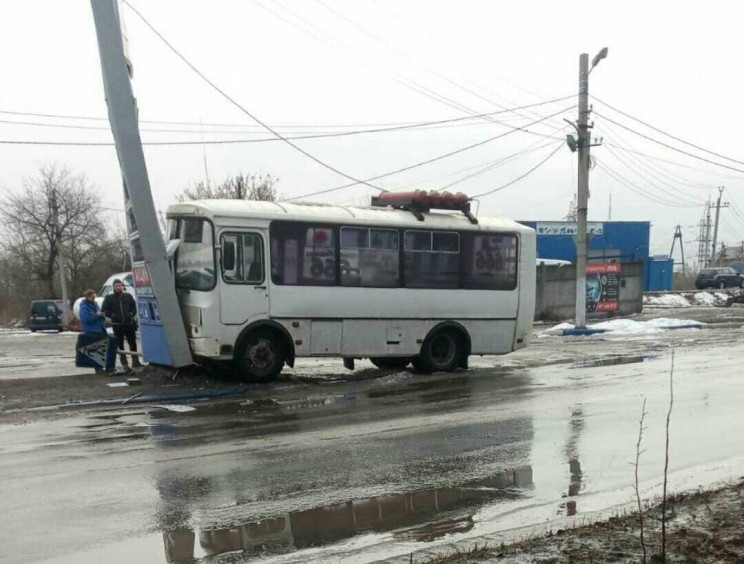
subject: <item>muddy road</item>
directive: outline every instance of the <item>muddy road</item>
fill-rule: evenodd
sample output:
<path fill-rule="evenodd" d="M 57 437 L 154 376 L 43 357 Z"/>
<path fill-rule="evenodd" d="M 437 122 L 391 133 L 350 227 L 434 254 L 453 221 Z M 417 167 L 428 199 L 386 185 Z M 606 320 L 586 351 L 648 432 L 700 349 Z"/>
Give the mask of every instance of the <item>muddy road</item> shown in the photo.
<path fill-rule="evenodd" d="M 675 347 L 675 401 L 672 419 L 670 482 L 672 490 L 688 490 L 739 477 L 744 459 L 744 419 L 740 415 L 744 397 L 744 335 L 740 319 L 717 319 L 720 323 L 684 330 L 629 337 L 537 338 L 531 348 L 509 356 L 473 359 L 471 371 L 427 376 L 404 372 L 379 372 L 365 365 L 350 375 L 336 361 L 303 362 L 283 380 L 270 386 L 248 388 L 243 396 L 227 401 L 189 403 L 185 412 L 152 405 L 80 410 L 62 416 L 0 425 L 0 529 L 3 541 L 0 562 L 128 562 L 328 562 L 407 561 L 411 552 L 429 554 L 457 542 L 478 539 L 500 542 L 551 523 L 583 520 L 627 506 L 632 500 L 632 470 L 641 404 L 647 398 L 645 449 L 641 462 L 641 490 L 644 498 L 659 494 L 663 467 L 664 421 L 668 405 L 671 346 Z M 0 353 L 11 337 L 0 334 Z M 676 317 L 696 317 L 687 311 L 674 313 Z"/>

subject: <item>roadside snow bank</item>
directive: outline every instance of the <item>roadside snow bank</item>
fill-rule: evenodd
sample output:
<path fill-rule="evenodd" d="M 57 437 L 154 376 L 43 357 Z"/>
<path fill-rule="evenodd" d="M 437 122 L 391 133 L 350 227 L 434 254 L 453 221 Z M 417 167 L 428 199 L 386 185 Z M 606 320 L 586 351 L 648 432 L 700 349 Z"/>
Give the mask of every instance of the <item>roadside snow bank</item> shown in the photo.
<path fill-rule="evenodd" d="M 668 294 L 644 295 L 644 306 L 669 307 L 686 307 L 703 306 L 716 307 L 725 305 L 729 296 L 728 294 L 721 292 L 712 293 L 703 291 L 678 294 Z"/>
<path fill-rule="evenodd" d="M 657 333 L 662 331 L 683 328 L 691 328 L 697 329 L 702 328 L 703 324 L 697 321 L 684 319 L 668 318 L 660 318 L 644 321 L 637 321 L 629 319 L 621 319 L 611 320 L 594 324 L 587 327 L 590 329 L 597 329 L 605 331 L 602 335 L 639 335 Z M 574 325 L 570 323 L 563 323 L 540 332 L 540 336 L 562 335 L 564 330 L 569 329 L 573 329 Z"/>

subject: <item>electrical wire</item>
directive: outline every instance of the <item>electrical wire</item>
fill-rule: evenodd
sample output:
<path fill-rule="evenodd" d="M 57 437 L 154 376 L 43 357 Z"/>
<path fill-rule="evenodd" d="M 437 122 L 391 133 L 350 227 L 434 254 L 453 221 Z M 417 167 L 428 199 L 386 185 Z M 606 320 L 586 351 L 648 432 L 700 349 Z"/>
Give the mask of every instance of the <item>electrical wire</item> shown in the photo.
<path fill-rule="evenodd" d="M 694 196 L 685 193 L 680 190 L 678 191 L 685 197 L 681 197 L 677 194 L 654 181 L 655 180 L 650 180 L 642 174 L 638 167 L 641 165 L 635 167 L 627 161 L 612 149 L 608 147 L 607 151 L 636 175 L 644 182 L 656 188 L 671 198 L 676 198 L 686 203 L 698 205 L 703 205 L 704 201 Z"/>
<path fill-rule="evenodd" d="M 675 189 L 679 189 L 678 185 L 683 184 L 695 189 L 709 190 L 715 187 L 713 184 L 706 184 L 698 182 L 691 182 L 687 179 L 671 171 L 657 163 L 651 162 L 653 159 L 637 152 L 626 152 L 632 159 L 648 170 L 653 171 L 653 174 L 663 177 L 668 185 L 669 181 L 674 185 Z M 603 129 L 611 133 L 611 140 L 616 140 L 617 145 L 608 144 L 610 147 L 628 149 L 628 141 L 612 127 L 607 124 L 603 124 Z"/>
<path fill-rule="evenodd" d="M 563 141 L 557 145 L 556 148 L 542 160 L 526 172 L 525 173 L 509 182 L 491 190 L 472 196 L 471 199 L 477 199 L 485 197 L 502 190 L 514 184 L 523 179 L 539 168 L 544 164 L 562 148 L 563 148 Z"/>
<path fill-rule="evenodd" d="M 330 124 L 295 124 L 271 125 L 276 129 L 300 129 L 359 128 L 382 127 L 409 125 L 415 125 L 417 122 L 382 122 L 384 123 Z M 255 128 L 259 130 L 264 130 L 262 126 L 256 124 L 242 123 L 204 122 L 157 120 L 150 120 L 138 119 L 139 123 L 170 125 L 177 125 L 206 126 L 232 128 Z M 27 112 L 4 110 L 0 110 L 0 114 L 29 117 L 36 117 L 75 120 L 108 121 L 107 117 L 51 113 Z M 488 115 L 494 115 L 498 113 L 504 113 L 538 106 L 575 97 L 571 95 L 521 107 L 509 108 L 501 112 L 488 113 L 474 116 L 465 116 L 465 119 L 476 119 Z M 179 131 L 177 130 L 158 130 L 154 129 L 151 131 Z M 201 133 L 201 130 L 187 130 L 192 131 Z M 109 129 L 107 126 L 101 129 Z M 17 123 L 10 121 L 6 123 Z"/>
<path fill-rule="evenodd" d="M 598 112 L 594 111 L 594 114 L 634 134 L 652 142 L 701 161 L 737 172 L 744 173 L 744 170 L 735 168 L 694 154 L 644 134 L 618 122 Z"/>
<path fill-rule="evenodd" d="M 604 172 L 618 183 L 634 193 L 644 198 L 659 204 L 670 207 L 698 207 L 697 205 L 685 204 L 680 204 L 671 200 L 667 200 L 655 195 L 650 194 L 643 189 L 637 186 L 612 169 L 603 162 L 598 162 L 598 168 Z"/>
<path fill-rule="evenodd" d="M 712 151 L 700 146 L 675 136 L 658 128 L 615 107 L 595 96 L 591 97 L 612 110 L 647 127 L 672 139 L 709 154 L 738 164 L 744 165 L 744 161 L 731 158 L 719 153 Z"/>
<path fill-rule="evenodd" d="M 473 120 L 485 116 L 495 115 L 510 112 L 515 109 L 508 109 L 475 116 L 464 116 L 439 120 L 384 127 L 337 132 L 287 136 L 286 139 L 297 140 L 328 138 L 400 131 L 427 128 L 433 129 L 437 126 L 451 126 L 460 122 Z M 209 145 L 259 143 L 281 141 L 282 139 L 274 137 L 254 139 L 234 139 L 194 141 L 148 141 L 141 143 L 145 145 Z M 28 142 L 18 141 L 14 143 L 10 141 L 0 141 L 0 143 L 12 144 L 29 144 L 64 145 L 68 143 L 61 141 L 48 141 Z M 108 127 L 78 126 L 49 124 L 48 127 L 62 127 L 86 129 L 98 129 L 110 131 Z M 112 146 L 112 142 L 68 142 L 74 144 Z M 524 107 L 535 107 L 566 99 L 560 98 L 554 100 L 546 101 L 536 104 L 531 104 Z M 28 125 L 43 125 L 36 123 L 7 121 L 0 119 L 0 123 L 6 123 Z M 192 133 L 201 133 L 196 130 Z M 223 133 L 234 133 L 232 132 L 219 132 Z M 168 131 L 158 131 L 164 133 Z"/>
<path fill-rule="evenodd" d="M 258 1 L 254 0 L 254 4 L 286 23 L 335 50 L 339 51 L 360 63 L 360 59 L 350 47 L 343 42 L 335 38 L 307 19 L 275 0 L 267 0 L 303 24 L 305 27 L 289 20 L 279 13 Z M 479 113 L 475 110 L 431 89 L 426 86 L 407 77 L 396 74 L 386 73 L 388 77 L 399 84 L 415 92 L 438 102 L 472 115 Z M 377 65 L 376 60 L 361 60 L 362 64 L 369 65 Z M 483 118 L 503 125 L 507 125 L 491 118 Z M 539 135 L 536 131 L 530 134 Z"/>
<path fill-rule="evenodd" d="M 389 43 L 376 34 L 371 32 L 364 27 L 326 3 L 322 0 L 313 0 L 313 1 L 332 13 L 337 17 L 372 39 L 398 55 L 420 66 L 438 78 L 455 87 L 481 100 L 498 107 L 504 108 L 506 107 L 483 95 L 463 85 L 461 81 L 458 82 L 439 72 L 428 65 L 416 59 L 405 52 Z M 533 119 L 523 114 L 519 114 L 528 119 Z M 470 111 L 475 111 L 465 106 L 463 106 Z"/>
<path fill-rule="evenodd" d="M 631 153 L 645 157 L 654 161 L 661 162 L 701 173 L 718 177 L 742 181 L 744 177 L 725 173 L 717 171 L 713 171 L 659 157 L 633 149 L 626 148 L 619 145 L 606 142 L 604 142 L 602 146 L 610 146 L 625 152 Z"/>
<path fill-rule="evenodd" d="M 313 155 L 285 137 L 280 133 L 264 122 L 229 95 L 212 81 L 194 65 L 161 34 L 139 11 L 126 0 L 121 0 L 162 42 L 198 76 L 228 101 L 268 131 L 297 151 L 323 167 L 358 184 L 363 184 L 384 191 L 382 188 L 375 186 L 346 173 Z"/>
<path fill-rule="evenodd" d="M 436 189 L 439 191 L 443 191 L 453 187 L 466 181 L 482 175 L 495 169 L 507 163 L 532 153 L 553 145 L 553 142 L 549 142 L 541 145 L 531 147 L 511 154 L 505 157 L 499 159 L 483 167 L 476 171 L 466 175 L 443 186 Z"/>
<path fill-rule="evenodd" d="M 484 145 L 511 134 L 518 130 L 513 129 L 508 131 L 481 141 L 438 156 L 430 159 L 412 164 L 399 169 L 378 175 L 367 179 L 367 181 L 372 181 L 376 180 L 411 170 L 470 150 Z M 287 199 L 286 201 L 291 201 L 324 194 L 354 186 L 356 183 L 342 185 L 327 189 L 321 190 Z M 527 125 L 525 127 L 531 126 L 566 112 L 573 107 L 567 107 L 553 114 L 546 116 Z"/>

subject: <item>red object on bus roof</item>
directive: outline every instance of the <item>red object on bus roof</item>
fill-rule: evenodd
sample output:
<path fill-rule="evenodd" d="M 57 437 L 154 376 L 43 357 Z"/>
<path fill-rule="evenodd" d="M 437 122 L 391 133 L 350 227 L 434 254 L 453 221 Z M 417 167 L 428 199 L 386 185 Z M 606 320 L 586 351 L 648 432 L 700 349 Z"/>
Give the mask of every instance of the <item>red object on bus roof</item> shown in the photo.
<path fill-rule="evenodd" d="M 422 210 L 435 209 L 459 210 L 468 205 L 469 199 L 467 195 L 462 193 L 453 194 L 449 192 L 417 190 L 405 192 L 385 192 L 374 198 L 373 199 L 373 205 L 378 206 L 389 206 L 403 208 L 416 207 Z"/>

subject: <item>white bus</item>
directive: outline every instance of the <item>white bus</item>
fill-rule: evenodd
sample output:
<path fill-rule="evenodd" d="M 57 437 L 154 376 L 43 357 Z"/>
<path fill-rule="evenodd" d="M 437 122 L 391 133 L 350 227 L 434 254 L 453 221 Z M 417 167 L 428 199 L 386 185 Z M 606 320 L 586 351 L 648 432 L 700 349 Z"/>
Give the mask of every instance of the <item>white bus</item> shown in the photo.
<path fill-rule="evenodd" d="M 268 381 L 277 377 L 285 364 L 293 366 L 296 357 L 342 357 L 347 367 L 353 368 L 353 359 L 368 358 L 378 367 L 401 368 L 410 363 L 423 372 L 448 371 L 467 366 L 468 355 L 504 354 L 529 344 L 535 305 L 535 231 L 511 220 L 468 216 L 440 211 L 418 213 L 397 209 L 229 200 L 203 200 L 172 205 L 168 209 L 168 238 L 177 245 L 174 263 L 176 284 L 193 355 L 198 358 L 234 362 L 249 381 Z"/>

